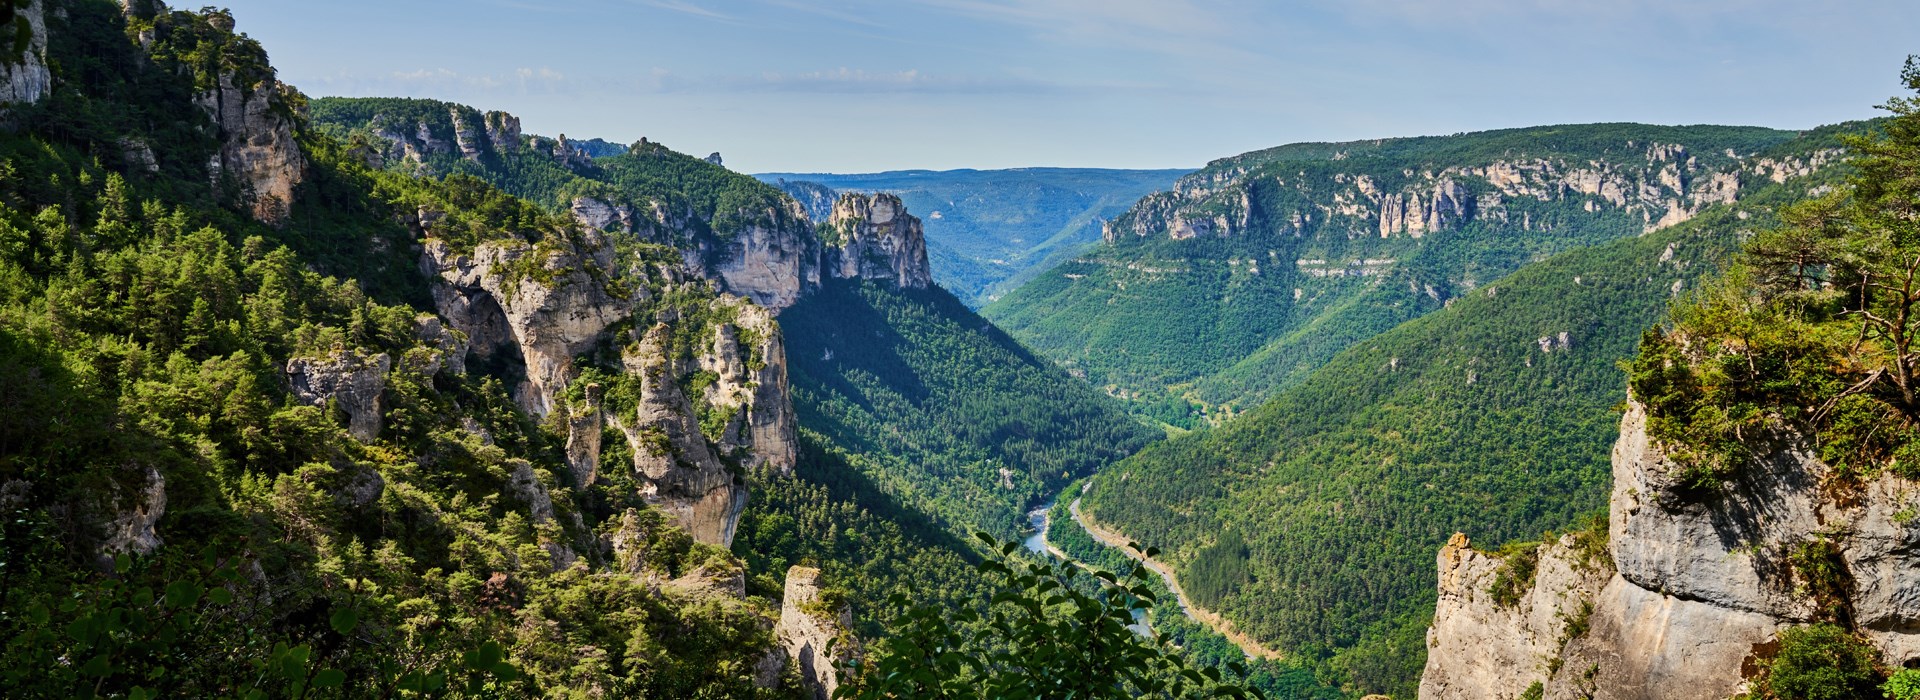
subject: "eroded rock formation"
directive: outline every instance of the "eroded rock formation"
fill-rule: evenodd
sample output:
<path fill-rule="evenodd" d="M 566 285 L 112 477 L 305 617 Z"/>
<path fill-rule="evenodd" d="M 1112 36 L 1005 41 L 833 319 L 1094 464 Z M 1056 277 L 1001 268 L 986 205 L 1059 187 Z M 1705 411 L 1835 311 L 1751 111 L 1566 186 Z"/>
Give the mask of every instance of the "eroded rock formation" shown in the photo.
<path fill-rule="evenodd" d="M 815 700 L 828 700 L 839 686 L 842 660 L 850 658 L 855 642 L 849 634 L 852 626 L 850 610 L 843 605 L 834 605 L 824 599 L 820 569 L 794 565 L 787 574 L 780 619 L 776 631 L 779 641 L 798 668 L 803 685 Z"/>
<path fill-rule="evenodd" d="M 348 434 L 365 443 L 377 438 L 382 426 L 383 394 L 391 361 L 386 353 L 369 355 L 349 350 L 337 350 L 327 356 L 319 358 L 297 357 L 290 360 L 286 368 L 291 391 L 305 404 L 326 407 L 330 401 L 348 416 Z"/>
<path fill-rule="evenodd" d="M 924 289 L 932 283 L 921 220 L 908 213 L 904 204 L 895 195 L 883 193 L 877 194 L 843 193 L 835 203 L 832 213 L 824 226 L 823 237 L 826 246 L 824 265 L 829 275 L 839 278 L 891 281 L 901 288 Z"/>
<path fill-rule="evenodd" d="M 1538 681 L 1546 698 L 1717 700 L 1743 692 L 1755 659 L 1784 627 L 1819 620 L 1821 604 L 1792 560 L 1793 551 L 1811 543 L 1831 552 L 1851 583 L 1835 601 L 1879 650 L 1885 663 L 1898 668 L 1920 659 L 1920 530 L 1912 519 L 1911 485 L 1890 474 L 1840 488 L 1800 435 L 1783 433 L 1753 438 L 1767 452 L 1716 493 L 1689 492 L 1677 482 L 1678 467 L 1647 434 L 1644 408 L 1630 401 L 1614 451 L 1609 541 L 1611 565 L 1604 576 L 1567 575 L 1578 567 L 1564 546 L 1543 548 L 1532 591 L 1511 609 L 1490 605 L 1486 591 L 1495 559 L 1467 549 L 1461 536 L 1440 554 L 1441 599 L 1429 637 L 1429 660 L 1422 682 L 1421 698 L 1511 698 Z M 1550 620 L 1581 620 L 1571 628 Z"/>
<path fill-rule="evenodd" d="M 665 512 L 701 542 L 729 545 L 747 494 L 741 468 L 790 469 L 797 454 L 796 426 L 788 393 L 784 350 L 771 313 L 744 298 L 701 291 L 708 283 L 674 267 L 650 267 L 620 258 L 606 233 L 594 228 L 549 235 L 536 244 L 518 238 L 488 242 L 465 254 L 430 234 L 433 216 L 422 215 L 427 238 L 421 265 L 439 279 L 434 295 L 443 317 L 467 338 L 477 358 L 524 373 L 515 398 L 532 416 L 561 412 L 568 429 L 566 464 L 575 488 L 590 486 L 600 477 L 603 428 L 612 428 L 627 439 L 642 497 Z M 610 387 L 596 382 L 573 386 L 584 370 L 579 358 L 617 352 L 617 400 L 607 397 Z M 660 306 L 652 289 L 680 289 L 675 304 Z M 699 338 L 690 350 L 675 347 L 675 336 Z"/>
<path fill-rule="evenodd" d="M 256 220 L 273 225 L 281 224 L 290 213 L 295 189 L 306 177 L 306 160 L 294 138 L 295 116 L 291 110 L 293 88 L 272 79 L 249 85 L 237 84 L 234 72 L 222 72 L 217 87 L 197 95 L 195 102 L 216 124 L 221 149 L 209 163 L 209 171 L 217 184 L 230 175 L 240 188 L 241 200 Z"/>
<path fill-rule="evenodd" d="M 45 22 L 45 0 L 32 0 L 23 7 L 14 9 L 11 13 L 17 21 L 23 21 L 28 29 L 23 46 L 19 46 L 17 55 L 0 57 L 0 115 L 4 114 L 7 106 L 37 103 L 51 91 L 52 77 L 46 61 L 47 32 Z M 16 36 L 14 24 L 5 27 L 9 48 Z"/>

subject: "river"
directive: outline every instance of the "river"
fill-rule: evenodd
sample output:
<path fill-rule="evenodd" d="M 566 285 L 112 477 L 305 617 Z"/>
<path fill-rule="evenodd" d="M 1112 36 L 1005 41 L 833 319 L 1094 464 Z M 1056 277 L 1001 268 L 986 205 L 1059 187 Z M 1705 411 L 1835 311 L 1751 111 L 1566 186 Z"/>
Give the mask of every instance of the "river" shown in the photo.
<path fill-rule="evenodd" d="M 1067 556 L 1065 552 L 1051 545 L 1047 538 L 1050 526 L 1050 511 L 1058 501 L 1051 501 L 1027 513 L 1028 525 L 1034 532 L 1023 540 L 1024 547 L 1034 554 L 1053 557 L 1069 561 L 1083 567 L 1085 566 Z M 1136 610 L 1132 612 L 1134 623 L 1128 628 L 1143 637 L 1151 637 L 1153 633 L 1145 611 Z"/>

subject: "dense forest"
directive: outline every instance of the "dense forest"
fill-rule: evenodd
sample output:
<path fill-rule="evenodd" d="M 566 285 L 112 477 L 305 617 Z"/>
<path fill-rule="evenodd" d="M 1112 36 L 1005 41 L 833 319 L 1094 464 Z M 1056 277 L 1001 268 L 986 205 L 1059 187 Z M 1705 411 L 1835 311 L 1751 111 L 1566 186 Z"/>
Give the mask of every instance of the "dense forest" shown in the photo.
<path fill-rule="evenodd" d="M 1471 294 L 1475 288 L 1556 253 L 1639 234 L 1674 207 L 1697 207 L 1717 176 L 1794 134 L 1771 129 L 1600 124 L 1497 131 L 1441 137 L 1287 146 L 1224 159 L 1181 179 L 1173 190 L 1149 196 L 1110 223 L 1110 241 L 1070 260 L 984 308 L 982 313 L 1036 351 L 1136 402 L 1138 413 L 1164 417 L 1168 398 L 1217 408 L 1216 419 L 1251 408 L 1302 379 L 1343 349 Z"/>
<path fill-rule="evenodd" d="M 1094 478 L 1083 508 L 1101 522 L 1169 552 L 1196 595 L 1211 598 L 1243 629 L 1301 655 L 1360 690 L 1410 696 L 1424 656 L 1423 631 L 1433 604 L 1432 553 L 1456 530 L 1499 541 L 1566 526 L 1604 504 L 1608 481 L 1607 457 L 1625 390 L 1615 364 L 1632 354 L 1642 329 L 1662 318 L 1670 301 L 1720 268 L 1745 236 L 1771 222 L 1773 209 L 1839 177 L 1833 167 L 1807 178 L 1758 184 L 1737 204 L 1711 208 L 1686 223 L 1599 246 L 1568 252 L 1486 284 L 1453 304 L 1353 346 L 1274 400 L 1220 428 L 1156 444 Z M 1839 134 L 1862 126 L 1823 129 L 1772 150 L 1775 157 L 1802 156 L 1839 145 Z"/>
<path fill-rule="evenodd" d="M 308 696 L 523 696 L 547 692 L 788 697 L 793 682 L 756 683 L 754 666 L 772 645 L 765 599 L 727 596 L 699 583 L 742 568 L 726 550 L 698 543 L 641 500 L 630 478 L 617 472 L 590 489 L 567 488 L 558 435 L 520 410 L 501 375 L 458 371 L 438 329 L 405 214 L 433 209 L 451 246 L 503 240 L 556 241 L 571 235 L 571 223 L 469 178 L 423 179 L 368 168 L 351 145 L 302 127 L 303 96 L 276 86 L 260 45 L 232 32 L 233 17 L 221 11 L 173 12 L 148 4 L 74 0 L 47 14 L 53 93 L 37 104 L 11 106 L 0 151 L 0 468 L 3 562 L 0 693 L 9 697 Z M 208 172 L 223 138 L 194 97 L 220 84 L 245 84 L 247 99 L 271 100 L 265 124 L 292 123 L 303 172 L 276 227 L 256 222 L 232 173 Z M 351 434 L 335 403 L 300 401 L 288 387 L 289 366 L 340 353 L 363 360 L 397 358 L 385 375 L 378 435 Z M 625 529 L 643 575 L 602 575 L 597 535 Z"/>
<path fill-rule="evenodd" d="M 941 289 L 898 290 L 870 282 L 829 281 L 821 291 L 780 315 L 788 344 L 796 407 L 802 424 L 847 452 L 849 464 L 885 491 L 963 533 L 982 528 L 1003 538 L 1013 535 L 1025 506 L 1043 500 L 1066 482 L 1087 475 L 1147 444 L 1157 433 L 1124 416 L 1115 403 L 1034 356 Z"/>

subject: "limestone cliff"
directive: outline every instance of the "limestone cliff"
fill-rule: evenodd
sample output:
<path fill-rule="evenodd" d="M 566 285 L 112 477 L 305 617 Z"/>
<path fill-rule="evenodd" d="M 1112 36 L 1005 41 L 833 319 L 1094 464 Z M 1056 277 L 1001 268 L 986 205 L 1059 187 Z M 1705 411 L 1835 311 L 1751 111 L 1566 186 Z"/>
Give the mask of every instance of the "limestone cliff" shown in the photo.
<path fill-rule="evenodd" d="M 855 642 L 849 635 L 852 626 L 850 610 L 843 605 L 833 605 L 822 597 L 821 572 L 816 568 L 794 565 L 787 574 L 780 619 L 776 632 L 780 643 L 798 668 L 803 685 L 811 697 L 817 700 L 828 700 L 839 686 L 842 660 L 852 657 Z"/>
<path fill-rule="evenodd" d="M 825 245 L 824 266 L 828 275 L 839 278 L 890 281 L 900 288 L 924 289 L 932 283 L 921 220 L 907 213 L 905 206 L 897 196 L 884 193 L 874 194 L 842 193 L 834 205 L 830 217 L 820 228 L 820 236 Z"/>
<path fill-rule="evenodd" d="M 611 428 L 627 439 L 642 497 L 671 515 L 699 541 L 726 545 L 747 497 L 739 467 L 791 468 L 798 450 L 782 340 L 769 312 L 747 300 L 706 290 L 708 283 L 676 264 L 623 257 L 605 233 L 595 228 L 572 228 L 531 241 L 519 237 L 489 241 L 465 253 L 432 233 L 438 216 L 424 212 L 422 268 L 437 280 L 433 293 L 441 316 L 467 338 L 478 361 L 522 374 L 515 398 L 531 416 L 561 412 L 567 429 L 567 467 L 577 488 L 593 485 L 601 470 L 602 430 Z M 613 377 L 580 385 L 589 370 Z"/>
<path fill-rule="evenodd" d="M 1814 163 L 1776 163 L 1762 159 L 1749 162 L 1734 154 L 1715 154 L 1703 159 L 1681 144 L 1628 142 L 1634 156 L 1580 160 L 1562 156 L 1525 157 L 1518 154 L 1446 167 L 1385 171 L 1377 158 L 1332 156 L 1328 166 L 1289 172 L 1250 164 L 1218 163 L 1181 179 L 1171 190 L 1144 197 L 1133 209 L 1105 225 L 1106 241 L 1159 236 L 1175 239 L 1244 234 L 1261 218 L 1266 228 L 1298 236 L 1313 234 L 1418 238 L 1478 221 L 1491 221 L 1528 230 L 1550 231 L 1570 224 L 1570 220 L 1535 215 L 1540 203 L 1565 203 L 1587 216 L 1624 212 L 1650 229 L 1682 222 L 1710 205 L 1734 201 L 1740 190 L 1742 176 L 1771 178 L 1778 183 L 1790 174 L 1811 172 L 1835 154 L 1821 153 Z"/>
<path fill-rule="evenodd" d="M 52 87 L 52 77 L 46 61 L 47 35 L 45 20 L 45 0 L 31 0 L 22 7 L 10 5 L 0 12 L 0 26 L 7 30 L 5 34 L 11 41 L 0 45 L 0 50 L 8 50 L 8 55 L 0 56 L 0 114 L 4 114 L 6 106 L 36 103 L 46 96 Z"/>
<path fill-rule="evenodd" d="M 1603 577 L 1564 575 L 1574 567 L 1564 547 L 1542 549 L 1532 592 L 1509 610 L 1486 603 L 1490 558 L 1465 549 L 1462 536 L 1441 553 L 1441 599 L 1428 640 L 1429 658 L 1421 689 L 1422 698 L 1510 698 L 1540 682 L 1547 698 L 1718 700 L 1741 693 L 1759 655 L 1783 627 L 1813 621 L 1823 606 L 1838 605 L 1876 646 L 1887 664 L 1899 668 L 1920 659 L 1920 530 L 1913 525 L 1911 485 L 1887 474 L 1862 483 L 1842 483 L 1798 435 L 1785 432 L 1753 439 L 1768 452 L 1718 493 L 1685 492 L 1676 479 L 1677 467 L 1647 434 L 1644 408 L 1630 402 L 1614 451 L 1609 543 L 1613 572 Z M 1819 601 L 1792 557 L 1810 543 L 1830 551 L 1849 584 L 1831 600 Z M 1571 611 L 1584 611 L 1584 623 L 1559 639 L 1542 636 L 1540 623 Z"/>
<path fill-rule="evenodd" d="M 258 221 L 278 225 L 289 216 L 296 188 L 306 177 L 306 160 L 293 136 L 297 119 L 291 105 L 298 99 L 292 87 L 271 79 L 249 84 L 230 70 L 219 74 L 217 86 L 198 95 L 195 101 L 215 124 L 221 147 L 208 166 L 216 185 L 229 176 L 238 185 L 241 201 Z"/>

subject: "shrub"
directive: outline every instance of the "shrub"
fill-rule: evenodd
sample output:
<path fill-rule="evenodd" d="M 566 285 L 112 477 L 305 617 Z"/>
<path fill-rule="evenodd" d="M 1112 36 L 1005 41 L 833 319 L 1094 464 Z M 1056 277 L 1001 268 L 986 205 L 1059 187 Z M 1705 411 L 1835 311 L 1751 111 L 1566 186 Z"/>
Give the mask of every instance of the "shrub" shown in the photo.
<path fill-rule="evenodd" d="M 1776 656 L 1765 663 L 1765 670 L 1756 687 L 1762 696 L 1779 700 L 1844 700 L 1873 697 L 1882 680 L 1876 666 L 1878 654 L 1874 648 L 1840 626 L 1822 623 L 1789 629 L 1779 634 L 1780 647 Z"/>

